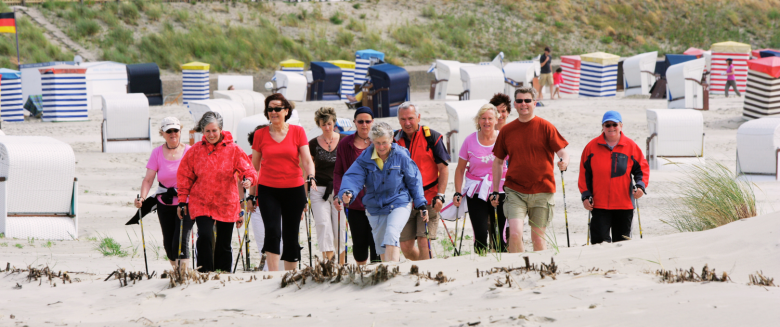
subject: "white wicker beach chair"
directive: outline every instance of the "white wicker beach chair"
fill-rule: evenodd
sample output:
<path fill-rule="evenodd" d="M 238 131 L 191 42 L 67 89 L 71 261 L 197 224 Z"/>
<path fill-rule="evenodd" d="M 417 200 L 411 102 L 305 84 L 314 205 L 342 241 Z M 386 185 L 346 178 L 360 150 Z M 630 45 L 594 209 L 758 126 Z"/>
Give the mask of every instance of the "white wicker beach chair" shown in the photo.
<path fill-rule="evenodd" d="M 130 94 L 106 94 L 102 96 L 103 119 L 101 127 L 102 147 L 102 153 L 121 153 L 148 152 L 152 151 L 151 132 L 151 123 L 147 96 L 140 93 Z"/>
<path fill-rule="evenodd" d="M 451 162 L 457 162 L 460 146 L 468 135 L 475 132 L 476 128 L 474 124 L 474 118 L 478 112 L 480 107 L 488 103 L 489 100 L 483 99 L 475 99 L 477 100 L 455 101 L 451 101 L 445 102 L 445 107 L 450 127 L 450 131 L 445 135 L 447 140 L 447 148 L 450 152 Z"/>
<path fill-rule="evenodd" d="M 706 61 L 703 57 L 699 59 L 693 60 L 670 66 L 667 70 L 666 74 L 667 84 L 667 94 L 668 108 L 673 109 L 679 108 L 698 109 L 704 109 L 704 91 L 701 80 Z"/>
<path fill-rule="evenodd" d="M 780 180 L 779 168 L 780 146 L 780 118 L 761 118 L 746 122 L 739 127 L 737 133 L 737 173 L 741 175 L 764 175 L 769 176 L 773 179 Z"/>
<path fill-rule="evenodd" d="M 705 135 L 703 129 L 703 117 L 700 111 L 688 109 L 647 109 L 648 131 L 651 135 L 647 138 L 646 157 L 651 169 L 674 169 L 680 164 L 703 163 L 705 159 L 704 155 Z"/>

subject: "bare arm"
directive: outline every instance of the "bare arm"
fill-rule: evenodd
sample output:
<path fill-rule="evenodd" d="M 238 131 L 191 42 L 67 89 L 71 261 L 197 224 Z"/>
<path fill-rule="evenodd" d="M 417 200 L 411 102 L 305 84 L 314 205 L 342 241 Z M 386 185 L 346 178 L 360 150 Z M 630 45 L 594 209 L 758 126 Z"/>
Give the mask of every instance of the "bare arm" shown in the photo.
<path fill-rule="evenodd" d="M 458 165 L 456 169 L 455 176 L 454 175 L 455 192 L 461 192 L 467 163 L 469 163 L 467 161 L 461 158 L 459 158 Z"/>
<path fill-rule="evenodd" d="M 503 177 L 503 172 L 504 160 L 502 159 L 496 158 L 493 163 L 492 167 L 492 171 L 493 181 L 492 179 L 493 187 L 494 192 L 498 192 L 501 180 L 502 175 Z"/>
<path fill-rule="evenodd" d="M 303 146 L 299 147 L 299 155 L 301 159 L 301 165 L 306 177 L 315 175 L 315 167 L 310 153 L 308 144 Z M 316 190 L 317 188 L 314 182 L 311 187 Z"/>
<path fill-rule="evenodd" d="M 558 166 L 561 171 L 566 171 L 569 163 L 569 156 L 567 151 L 564 148 L 556 152 L 557 156 L 562 160 L 558 162 Z M 494 170 L 495 172 L 495 167 Z"/>
<path fill-rule="evenodd" d="M 156 171 L 147 168 L 147 171 L 142 183 L 142 185 L 140 193 L 142 199 L 145 199 L 147 197 L 152 186 L 156 176 Z"/>
<path fill-rule="evenodd" d="M 437 166 L 439 174 L 438 181 L 438 193 L 443 194 L 446 192 L 449 174 L 449 170 L 447 165 L 443 163 L 438 163 Z"/>
<path fill-rule="evenodd" d="M 256 150 L 253 149 L 252 160 L 252 164 L 254 168 L 258 173 L 258 180 L 259 178 L 259 173 L 260 165 L 262 158 L 262 154 Z M 256 195 L 256 187 L 251 187 L 250 190 L 250 195 Z"/>

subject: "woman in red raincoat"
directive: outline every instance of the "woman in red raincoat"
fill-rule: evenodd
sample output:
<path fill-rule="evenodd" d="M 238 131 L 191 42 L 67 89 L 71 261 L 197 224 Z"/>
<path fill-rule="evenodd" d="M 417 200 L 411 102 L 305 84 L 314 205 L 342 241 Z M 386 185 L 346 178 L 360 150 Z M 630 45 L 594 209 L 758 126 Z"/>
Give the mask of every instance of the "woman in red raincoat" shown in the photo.
<path fill-rule="evenodd" d="M 180 200 L 178 213 L 180 218 L 188 216 L 198 225 L 198 234 L 197 247 L 199 271 L 203 272 L 220 270 L 230 273 L 232 260 L 231 242 L 234 223 L 239 229 L 243 222 L 243 218 L 239 216 L 240 210 L 239 197 L 236 185 L 236 172 L 243 180 L 243 186 L 247 189 L 258 176 L 245 152 L 234 142 L 231 133 L 222 130 L 223 122 L 222 116 L 215 112 L 206 112 L 195 127 L 196 132 L 203 133 L 202 141 L 195 144 L 183 157 L 177 172 L 178 195 Z"/>

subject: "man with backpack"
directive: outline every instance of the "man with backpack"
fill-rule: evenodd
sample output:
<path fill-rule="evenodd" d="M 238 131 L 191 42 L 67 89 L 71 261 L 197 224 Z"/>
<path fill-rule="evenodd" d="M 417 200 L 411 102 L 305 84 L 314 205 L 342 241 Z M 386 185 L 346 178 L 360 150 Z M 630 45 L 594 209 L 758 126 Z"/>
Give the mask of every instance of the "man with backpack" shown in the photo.
<path fill-rule="evenodd" d="M 438 226 L 439 213 L 444 203 L 444 193 L 446 189 L 448 180 L 448 164 L 450 157 L 441 134 L 424 125 L 420 125 L 421 115 L 417 112 L 415 104 L 409 102 L 404 102 L 399 107 L 397 116 L 402 129 L 395 133 L 395 142 L 409 150 L 411 158 L 417 166 L 421 173 L 424 195 L 427 202 L 428 218 L 423 218 L 420 210 L 412 210 L 410 217 L 401 234 L 400 240 L 401 250 L 406 258 L 412 260 L 427 260 L 431 257 L 429 240 L 435 240 Z M 415 249 L 415 239 L 417 244 Z"/>

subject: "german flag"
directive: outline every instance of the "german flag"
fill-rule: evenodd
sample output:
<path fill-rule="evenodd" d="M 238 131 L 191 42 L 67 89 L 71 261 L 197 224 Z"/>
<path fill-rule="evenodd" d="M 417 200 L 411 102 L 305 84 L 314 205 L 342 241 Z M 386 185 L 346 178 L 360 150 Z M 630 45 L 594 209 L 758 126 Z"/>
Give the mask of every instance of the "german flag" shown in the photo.
<path fill-rule="evenodd" d="M 4 13 L 0 13 L 0 33 L 16 33 L 15 16 L 14 12 L 8 12 Z"/>

